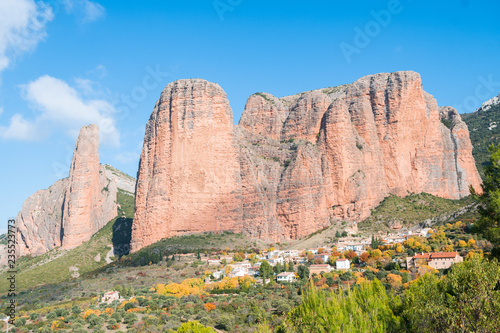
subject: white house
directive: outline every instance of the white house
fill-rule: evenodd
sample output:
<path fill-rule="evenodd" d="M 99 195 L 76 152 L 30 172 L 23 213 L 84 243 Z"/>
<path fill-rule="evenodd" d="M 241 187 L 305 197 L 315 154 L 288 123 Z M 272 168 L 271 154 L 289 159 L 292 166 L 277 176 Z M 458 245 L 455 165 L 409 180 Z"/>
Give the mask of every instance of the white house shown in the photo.
<path fill-rule="evenodd" d="M 363 250 L 364 245 L 361 243 L 356 243 L 352 242 L 354 243 L 349 243 L 345 244 L 345 248 L 348 250 L 356 251 L 360 251 Z"/>
<path fill-rule="evenodd" d="M 269 259 L 269 263 L 273 266 L 274 266 L 279 263 L 280 264 L 282 265 L 284 263 L 284 259 L 281 257 L 274 257 L 276 258 Z"/>
<path fill-rule="evenodd" d="M 292 282 L 296 281 L 295 274 L 296 273 L 290 272 L 283 272 L 277 275 L 277 282 Z"/>
<path fill-rule="evenodd" d="M 217 280 L 221 279 L 222 275 L 223 275 L 223 271 L 221 269 L 220 271 L 216 271 L 212 273 L 213 276 L 215 280 Z"/>
<path fill-rule="evenodd" d="M 217 258 L 209 258 L 207 261 L 208 264 L 211 265 L 219 265 L 221 264 L 221 260 Z"/>
<path fill-rule="evenodd" d="M 102 298 L 102 302 L 107 302 L 109 305 L 112 301 L 116 300 L 119 300 L 119 292 L 117 291 L 111 291 L 106 293 L 105 293 Z"/>
<path fill-rule="evenodd" d="M 337 259 L 336 264 L 336 269 L 341 270 L 348 270 L 350 267 L 350 261 L 347 259 Z"/>

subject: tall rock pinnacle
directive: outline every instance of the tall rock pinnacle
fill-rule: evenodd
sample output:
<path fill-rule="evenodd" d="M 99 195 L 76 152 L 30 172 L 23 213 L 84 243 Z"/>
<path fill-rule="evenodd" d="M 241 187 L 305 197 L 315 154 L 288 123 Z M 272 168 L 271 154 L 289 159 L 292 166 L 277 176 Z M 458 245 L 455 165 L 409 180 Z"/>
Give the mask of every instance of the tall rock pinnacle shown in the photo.
<path fill-rule="evenodd" d="M 99 152 L 99 128 L 94 124 L 82 127 L 77 141 L 70 168 L 69 177 L 69 185 L 66 191 L 64 202 L 62 230 L 62 244 L 63 248 L 71 248 L 79 245 L 89 239 L 97 231 L 116 215 L 117 209 L 115 201 L 116 195 L 116 185 L 112 185 L 110 190 L 108 184 L 109 182 L 104 174 L 100 173 Z"/>
<path fill-rule="evenodd" d="M 129 193 L 133 187 L 130 179 L 118 177 L 111 167 L 99 164 L 99 130 L 96 125 L 82 126 L 75 148 L 69 172 L 69 177 L 58 181 L 46 190 L 39 190 L 24 202 L 21 210 L 16 218 L 16 223 L 18 227 L 18 255 L 39 255 L 59 246 L 69 249 L 77 246 L 88 240 L 109 221 L 117 215 L 117 188 L 120 187 Z"/>

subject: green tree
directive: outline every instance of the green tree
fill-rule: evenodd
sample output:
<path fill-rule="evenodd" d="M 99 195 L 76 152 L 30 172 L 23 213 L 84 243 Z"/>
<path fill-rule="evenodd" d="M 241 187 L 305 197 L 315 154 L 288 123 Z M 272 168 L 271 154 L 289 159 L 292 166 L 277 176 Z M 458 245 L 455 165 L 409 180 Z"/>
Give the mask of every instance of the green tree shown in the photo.
<path fill-rule="evenodd" d="M 178 327 L 177 332 L 180 333 L 215 333 L 216 331 L 210 327 L 206 327 L 198 322 L 199 321 L 192 321 L 184 323 L 182 325 Z"/>
<path fill-rule="evenodd" d="M 372 235 L 371 241 L 371 245 L 370 245 L 372 249 L 377 249 L 380 244 L 380 241 Z"/>
<path fill-rule="evenodd" d="M 479 208 L 479 213 L 481 214 L 481 218 L 476 222 L 475 226 L 476 230 L 481 231 L 484 235 L 495 247 L 492 251 L 492 254 L 497 257 L 500 257 L 500 145 L 495 147 L 493 143 L 488 149 L 491 155 L 490 158 L 490 165 L 486 166 L 482 187 L 483 194 L 477 193 L 474 188 L 470 185 L 470 191 L 474 198 L 480 203 Z"/>
<path fill-rule="evenodd" d="M 290 260 L 288 266 L 288 270 L 286 271 L 293 272 L 295 271 L 294 261 L 292 260 Z"/>
<path fill-rule="evenodd" d="M 271 277 L 273 273 L 273 268 L 267 261 L 263 261 L 260 266 L 259 269 L 259 276 L 263 278 L 263 282 L 265 285 L 265 281 L 266 279 Z"/>
<path fill-rule="evenodd" d="M 80 307 L 78 305 L 74 305 L 72 308 L 72 313 L 76 315 L 79 315 L 82 311 Z"/>
<path fill-rule="evenodd" d="M 337 238 L 341 238 L 341 233 L 337 230 L 335 234 L 336 239 Z"/>
<path fill-rule="evenodd" d="M 297 271 L 297 273 L 301 279 L 305 279 L 309 278 L 310 271 L 308 267 L 304 265 L 299 265 Z"/>
<path fill-rule="evenodd" d="M 403 314 L 408 324 L 408 331 L 413 332 L 496 332 L 500 325 L 500 292 L 497 287 L 500 282 L 500 267 L 496 261 L 490 262 L 482 259 L 478 256 L 473 256 L 467 261 L 452 266 L 450 273 L 441 279 L 431 274 L 426 274 L 411 285 L 406 294 L 406 299 Z"/>
<path fill-rule="evenodd" d="M 391 294 L 387 294 L 384 287 L 380 281 L 376 280 L 361 284 L 359 288 L 349 289 L 345 292 L 329 291 L 319 290 L 310 283 L 300 305 L 289 313 L 279 331 L 292 333 L 307 332 L 401 332 L 402 320 L 393 310 L 401 305 L 400 298 Z"/>
<path fill-rule="evenodd" d="M 278 274 L 284 271 L 283 267 L 279 262 L 273 267 L 273 271 L 277 274 Z"/>

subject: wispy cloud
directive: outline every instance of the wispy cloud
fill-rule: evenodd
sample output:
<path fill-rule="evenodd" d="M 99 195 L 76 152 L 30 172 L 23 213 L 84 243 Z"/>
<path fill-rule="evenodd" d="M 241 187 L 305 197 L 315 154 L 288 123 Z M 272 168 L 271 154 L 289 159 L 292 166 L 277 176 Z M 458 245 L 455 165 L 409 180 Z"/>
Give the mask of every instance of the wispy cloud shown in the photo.
<path fill-rule="evenodd" d="M 0 136 L 6 139 L 12 139 L 29 141 L 38 139 L 55 130 L 63 130 L 72 137 L 76 137 L 81 126 L 93 123 L 97 124 L 100 129 L 101 142 L 111 146 L 118 147 L 120 142 L 120 134 L 115 125 L 114 115 L 116 111 L 110 103 L 103 99 L 92 99 L 82 97 L 82 86 L 77 90 L 64 81 L 50 76 L 45 75 L 32 82 L 22 86 L 23 98 L 28 101 L 33 109 L 38 115 L 34 120 L 27 120 L 22 116 L 17 114 L 12 117 L 9 126 L 5 127 L 0 126 Z"/>
<path fill-rule="evenodd" d="M 11 63 L 14 58 L 24 53 L 33 49 L 42 40 L 46 37 L 46 24 L 53 19 L 54 16 L 51 7 L 42 2 L 36 2 L 33 0 L 0 0 L 0 72 L 6 69 Z"/>
<path fill-rule="evenodd" d="M 85 24 L 95 21 L 105 16 L 106 11 L 104 7 L 98 3 L 94 1 L 86 0 L 60 0 L 64 7 L 67 13 L 71 13 L 76 14 L 80 17 L 80 22 Z"/>

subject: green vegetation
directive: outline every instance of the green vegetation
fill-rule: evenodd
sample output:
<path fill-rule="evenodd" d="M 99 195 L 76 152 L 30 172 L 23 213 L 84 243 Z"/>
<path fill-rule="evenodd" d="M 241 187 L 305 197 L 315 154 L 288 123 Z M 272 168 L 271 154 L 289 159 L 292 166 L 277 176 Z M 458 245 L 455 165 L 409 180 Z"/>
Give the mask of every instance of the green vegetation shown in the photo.
<path fill-rule="evenodd" d="M 429 219 L 433 219 L 440 224 L 460 219 L 467 220 L 471 220 L 479 216 L 473 210 L 472 205 L 474 201 L 471 196 L 458 200 L 445 199 L 424 193 L 418 194 L 411 194 L 403 198 L 393 195 L 391 195 L 383 200 L 377 208 L 373 210 L 371 216 L 358 224 L 358 228 L 363 231 L 370 232 L 382 230 L 383 231 L 389 231 L 389 225 L 395 222 L 401 223 L 404 226 L 411 226 Z M 463 209 L 463 213 L 458 214 L 456 213 Z"/>
<path fill-rule="evenodd" d="M 220 249 L 235 250 L 246 249 L 250 251 L 258 250 L 257 244 L 263 245 L 265 243 L 240 234 L 236 234 L 229 231 L 225 231 L 221 233 L 215 233 L 209 232 L 207 233 L 175 236 L 161 240 L 127 256 L 120 264 L 123 266 L 143 266 L 151 263 L 155 264 L 163 260 L 164 256 L 170 256 L 176 254 L 181 254 L 192 253 L 200 251 L 206 253 L 216 251 Z"/>
<path fill-rule="evenodd" d="M 486 166 L 483 183 L 483 193 L 478 195 L 472 187 L 471 190 L 474 198 L 480 203 L 479 210 L 481 217 L 475 225 L 476 230 L 484 234 L 487 239 L 492 242 L 495 247 L 491 253 L 495 256 L 500 257 L 500 146 L 491 145 L 489 148 L 489 152 L 491 153 L 490 164 Z"/>
<path fill-rule="evenodd" d="M 8 241 L 7 234 L 0 234 L 0 245 L 7 245 Z"/>
<path fill-rule="evenodd" d="M 453 266 L 450 273 L 441 279 L 434 275 L 426 274 L 413 284 L 406 293 L 403 315 L 407 322 L 407 331 L 412 332 L 496 332 L 500 325 L 500 292 L 498 288 L 500 281 L 500 268 L 496 261 L 490 262 L 483 260 L 478 256 L 474 256 L 467 261 Z"/>
<path fill-rule="evenodd" d="M 356 288 L 348 288 L 346 292 L 340 292 L 336 291 L 326 292 L 322 290 L 318 291 L 314 285 L 310 284 L 300 306 L 290 312 L 280 331 L 282 332 L 368 332 L 400 332 L 402 320 L 399 316 L 395 315 L 392 309 L 400 306 L 401 302 L 400 298 L 393 295 L 388 295 L 381 281 L 375 280 L 360 285 Z"/>
<path fill-rule="evenodd" d="M 452 121 L 448 119 L 444 118 L 441 119 L 441 123 L 443 123 L 448 129 L 452 129 Z"/>
<path fill-rule="evenodd" d="M 265 94 L 261 92 L 257 92 L 257 93 L 252 94 L 255 95 L 259 96 L 263 98 L 268 102 L 273 104 L 274 105 L 275 105 L 274 101 L 271 99 Z"/>
<path fill-rule="evenodd" d="M 462 119 L 467 125 L 470 133 L 470 137 L 473 147 L 473 153 L 479 173 L 483 178 L 484 174 L 484 169 L 489 163 L 489 153 L 488 148 L 491 144 L 500 145 L 500 105 L 496 105 L 485 111 L 480 111 L 462 115 Z"/>
<path fill-rule="evenodd" d="M 351 84 L 343 84 L 345 85 L 341 85 L 333 87 L 322 89 L 322 92 L 329 95 L 337 92 L 345 91 L 350 85 Z"/>

